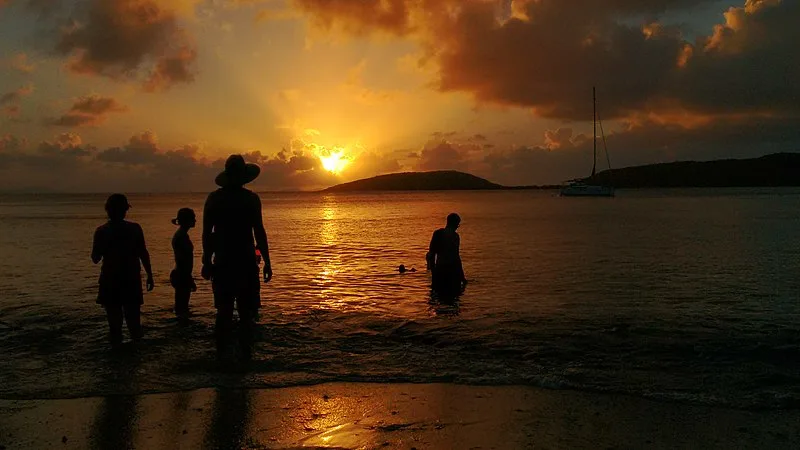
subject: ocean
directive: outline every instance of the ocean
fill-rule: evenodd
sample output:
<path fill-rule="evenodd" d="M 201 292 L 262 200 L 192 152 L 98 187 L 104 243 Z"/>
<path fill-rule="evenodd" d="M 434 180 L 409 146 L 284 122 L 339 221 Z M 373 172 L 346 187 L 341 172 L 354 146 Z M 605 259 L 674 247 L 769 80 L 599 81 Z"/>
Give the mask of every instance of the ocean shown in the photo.
<path fill-rule="evenodd" d="M 205 194 L 130 195 L 130 220 L 142 224 L 153 261 L 156 289 L 146 295 L 143 309 L 144 341 L 120 354 L 109 351 L 104 311 L 95 302 L 99 268 L 90 261 L 92 234 L 105 220 L 102 195 L 1 195 L 0 209 L 0 399 L 59 398 L 176 391 L 205 387 L 278 387 L 338 381 L 528 385 L 546 388 L 616 393 L 667 400 L 742 408 L 799 408 L 800 401 L 800 189 L 708 189 L 619 191 L 614 199 L 561 199 L 551 191 L 445 192 L 353 194 L 269 193 L 261 194 L 275 277 L 262 291 L 262 304 L 252 362 L 243 365 L 219 359 L 212 336 L 214 312 L 209 283 L 199 278 L 201 228 L 192 230 L 199 290 L 191 299 L 193 315 L 187 325 L 175 321 L 168 275 L 173 266 L 170 241 L 175 229 L 170 222 L 180 207 L 194 207 L 200 224 Z M 470 286 L 457 304 L 440 304 L 431 299 L 424 257 L 432 233 L 451 211 L 462 215 L 462 256 Z M 416 273 L 398 274 L 399 264 L 417 268 Z M 129 375 L 119 380 L 120 365 Z"/>

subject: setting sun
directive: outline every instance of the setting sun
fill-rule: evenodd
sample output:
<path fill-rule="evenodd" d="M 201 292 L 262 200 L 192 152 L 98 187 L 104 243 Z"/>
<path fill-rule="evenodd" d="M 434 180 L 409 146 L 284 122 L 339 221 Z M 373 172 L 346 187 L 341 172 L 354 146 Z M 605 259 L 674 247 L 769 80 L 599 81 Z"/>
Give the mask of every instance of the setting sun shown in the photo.
<path fill-rule="evenodd" d="M 320 155 L 319 157 L 324 169 L 334 174 L 340 174 L 349 162 L 348 158 L 344 154 L 344 150 L 337 150 L 329 153 L 329 155 L 325 156 Z"/>

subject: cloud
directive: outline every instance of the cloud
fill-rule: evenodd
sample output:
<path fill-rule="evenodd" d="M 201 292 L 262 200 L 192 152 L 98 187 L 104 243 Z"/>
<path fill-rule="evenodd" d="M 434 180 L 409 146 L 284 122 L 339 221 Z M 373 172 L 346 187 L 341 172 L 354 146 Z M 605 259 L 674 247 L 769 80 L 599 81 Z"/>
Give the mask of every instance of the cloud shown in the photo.
<path fill-rule="evenodd" d="M 19 138 L 13 135 L 9 134 L 4 135 L 0 136 L 0 152 L 15 152 L 20 150 L 27 146 L 27 141 L 23 138 Z"/>
<path fill-rule="evenodd" d="M 407 0 L 294 0 L 295 7 L 310 14 L 316 26 L 327 29 L 340 29 L 350 34 L 363 35 L 375 30 L 380 30 L 397 35 L 403 35 L 412 31 L 411 16 L 415 1 Z M 431 0 L 425 0 L 426 4 Z"/>
<path fill-rule="evenodd" d="M 2 109 L 3 113 L 6 117 L 13 118 L 19 117 L 21 110 L 21 108 L 17 105 L 11 104 L 13 105 L 8 105 L 3 107 Z"/>
<path fill-rule="evenodd" d="M 8 59 L 8 66 L 22 73 L 28 74 L 32 73 L 35 69 L 36 65 L 30 62 L 26 53 L 21 52 Z"/>
<path fill-rule="evenodd" d="M 710 35 L 692 42 L 686 39 L 678 28 L 666 26 L 658 21 L 659 15 L 705 4 L 719 4 L 712 0 L 505 0 L 440 0 L 295 0 L 292 4 L 318 27 L 358 35 L 377 32 L 413 38 L 421 44 L 424 57 L 436 65 L 435 86 L 442 92 L 467 92 L 479 102 L 529 108 L 542 117 L 582 121 L 591 117 L 591 86 L 597 84 L 603 118 L 624 118 L 645 111 L 679 110 L 704 114 L 777 112 L 783 114 L 800 112 L 800 84 L 790 81 L 800 79 L 800 27 L 796 26 L 800 3 L 795 0 L 747 0 L 743 6 L 731 8 L 725 13 L 725 22 L 716 27 Z"/>
<path fill-rule="evenodd" d="M 556 130 L 546 130 L 544 138 L 544 146 L 549 149 L 555 150 L 573 145 L 573 130 L 570 128 L 560 128 Z"/>
<path fill-rule="evenodd" d="M 195 1 L 169 2 L 165 0 L 81 0 L 68 25 L 59 27 L 58 41 L 55 47 L 57 53 L 69 57 L 67 67 L 74 73 L 86 75 L 101 76 L 124 81 L 137 80 L 143 82 L 145 90 L 152 91 L 167 89 L 177 84 L 185 84 L 194 81 L 195 46 L 190 37 L 182 27 L 179 19 L 182 11 L 191 10 Z"/>
<path fill-rule="evenodd" d="M 419 155 L 419 159 L 414 170 L 424 171 L 443 170 L 468 170 L 470 155 L 470 150 L 475 149 L 475 145 L 462 144 L 454 143 L 443 140 L 432 140 L 425 145 Z"/>
<path fill-rule="evenodd" d="M 152 92 L 165 91 L 175 84 L 180 83 L 186 84 L 191 83 L 195 80 L 195 74 L 192 67 L 197 57 L 197 53 L 195 49 L 191 47 L 185 46 L 174 54 L 160 59 L 157 63 L 150 76 L 144 85 L 145 91 Z"/>
<path fill-rule="evenodd" d="M 612 167 L 617 168 L 662 162 L 756 157 L 771 153 L 800 151 L 800 117 L 782 118 L 764 116 L 756 118 L 739 116 L 717 120 L 703 126 L 689 127 L 646 120 L 628 123 L 623 129 L 607 133 L 607 141 Z M 470 151 L 452 143 L 437 149 L 441 153 L 434 158 L 436 164 L 431 165 L 430 169 L 454 169 L 463 170 L 506 185 L 554 184 L 575 178 L 589 176 L 592 166 L 592 134 L 577 134 L 569 127 L 546 131 L 543 143 L 522 145 L 498 145 L 478 151 Z M 598 139 L 598 171 L 608 167 L 602 141 Z"/>
<path fill-rule="evenodd" d="M 16 104 L 20 102 L 22 98 L 27 96 L 34 92 L 34 87 L 30 84 L 28 85 L 19 87 L 19 88 L 1 95 L 0 96 L 0 105 Z"/>
<path fill-rule="evenodd" d="M 92 94 L 78 99 L 75 102 L 66 113 L 59 117 L 54 119 L 46 119 L 44 124 L 55 126 L 70 127 L 95 126 L 105 122 L 111 113 L 127 111 L 127 107 L 121 104 L 115 99 Z"/>

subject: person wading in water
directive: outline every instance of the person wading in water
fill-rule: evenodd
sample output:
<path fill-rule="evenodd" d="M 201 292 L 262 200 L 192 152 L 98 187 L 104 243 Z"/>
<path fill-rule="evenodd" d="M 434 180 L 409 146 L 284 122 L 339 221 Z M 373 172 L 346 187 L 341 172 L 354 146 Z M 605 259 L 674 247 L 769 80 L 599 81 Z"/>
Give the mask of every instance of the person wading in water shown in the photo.
<path fill-rule="evenodd" d="M 186 320 L 189 315 L 189 303 L 192 292 L 196 291 L 197 287 L 193 277 L 194 247 L 188 233 L 190 229 L 195 227 L 196 219 L 194 211 L 189 208 L 182 208 L 178 211 L 176 219 L 171 220 L 173 224 L 179 226 L 172 239 L 172 245 L 175 262 L 175 267 L 170 274 L 170 282 L 175 291 L 175 300 L 174 311 L 179 320 Z"/>
<path fill-rule="evenodd" d="M 454 299 L 459 296 L 467 284 L 460 256 L 460 237 L 457 231 L 461 220 L 458 214 L 453 213 L 448 215 L 445 228 L 438 229 L 433 234 L 426 259 L 428 266 L 432 272 L 432 289 L 441 299 L 448 300 Z"/>
<path fill-rule="evenodd" d="M 122 344 L 122 334 L 123 318 L 126 323 L 132 340 L 137 341 L 143 337 L 140 319 L 140 308 L 143 303 L 143 295 L 141 275 L 141 265 L 147 274 L 146 285 L 148 291 L 153 291 L 154 285 L 150 257 L 146 247 L 144 235 L 140 225 L 124 220 L 130 207 L 127 198 L 121 194 L 113 194 L 107 200 L 105 206 L 109 221 L 97 228 L 94 235 L 91 259 L 96 264 L 102 261 L 97 302 L 105 308 L 109 325 L 111 346 L 116 347 Z"/>
<path fill-rule="evenodd" d="M 234 305 L 239 313 L 240 342 L 244 351 L 249 355 L 253 329 L 254 316 L 260 296 L 259 268 L 256 253 L 258 248 L 264 263 L 263 278 L 265 283 L 270 281 L 273 275 L 269 254 L 267 235 L 263 224 L 261 200 L 258 195 L 243 186 L 257 178 L 261 170 L 256 164 L 247 164 L 241 155 L 232 155 L 226 161 L 224 171 L 218 175 L 215 181 L 220 188 L 209 195 L 204 207 L 202 238 L 203 251 L 201 275 L 206 279 L 211 279 L 215 305 L 217 312 L 215 331 L 218 343 L 224 343 L 229 336 L 232 325 Z"/>

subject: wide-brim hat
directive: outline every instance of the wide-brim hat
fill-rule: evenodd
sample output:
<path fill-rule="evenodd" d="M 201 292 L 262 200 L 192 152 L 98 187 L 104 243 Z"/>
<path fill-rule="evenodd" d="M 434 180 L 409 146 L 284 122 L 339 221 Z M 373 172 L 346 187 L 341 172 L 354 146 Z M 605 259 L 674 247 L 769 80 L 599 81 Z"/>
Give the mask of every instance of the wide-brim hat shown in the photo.
<path fill-rule="evenodd" d="M 227 160 L 225 164 L 225 169 L 216 177 L 215 182 L 219 187 L 234 186 L 241 186 L 251 182 L 259 176 L 260 172 L 260 168 L 257 164 L 246 163 L 241 155 L 231 155 Z"/>

